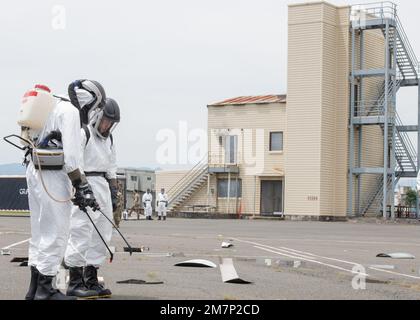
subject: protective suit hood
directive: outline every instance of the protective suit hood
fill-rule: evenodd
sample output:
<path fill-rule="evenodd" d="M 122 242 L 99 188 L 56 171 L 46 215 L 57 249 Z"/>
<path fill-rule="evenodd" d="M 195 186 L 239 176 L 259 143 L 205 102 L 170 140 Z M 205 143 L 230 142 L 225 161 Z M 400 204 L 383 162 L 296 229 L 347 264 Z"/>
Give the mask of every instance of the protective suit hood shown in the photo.
<path fill-rule="evenodd" d="M 86 107 L 84 106 L 88 105 L 94 101 L 95 99 L 93 95 L 87 91 L 83 89 L 77 89 L 75 90 L 78 101 L 81 108 Z"/>
<path fill-rule="evenodd" d="M 80 113 L 81 123 L 87 125 L 95 113 L 101 110 L 104 106 L 106 99 L 106 95 L 105 91 L 103 87 L 99 82 L 92 80 L 88 80 L 77 80 L 71 83 L 68 88 L 68 92 L 69 98 L 72 104 L 78 109 Z M 93 100 L 89 100 L 91 99 L 84 93 L 82 93 L 78 90 L 83 90 L 88 92 L 93 98 Z M 84 105 L 81 105 L 81 102 L 84 102 Z"/>

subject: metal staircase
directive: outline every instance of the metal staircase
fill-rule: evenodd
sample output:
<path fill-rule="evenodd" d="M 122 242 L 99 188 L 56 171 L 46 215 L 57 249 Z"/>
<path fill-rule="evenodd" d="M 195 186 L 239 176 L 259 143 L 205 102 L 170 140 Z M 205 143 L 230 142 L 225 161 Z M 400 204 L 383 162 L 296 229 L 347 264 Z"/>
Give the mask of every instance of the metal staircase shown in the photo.
<path fill-rule="evenodd" d="M 394 49 L 394 43 L 396 46 L 396 59 L 398 67 L 402 80 L 417 80 L 420 71 L 419 67 L 419 63 L 414 52 L 398 16 L 396 14 L 395 18 L 396 28 L 390 29 L 390 48 L 392 52 Z M 386 35 L 386 29 L 382 27 L 382 31 L 385 37 Z"/>
<path fill-rule="evenodd" d="M 367 204 L 362 211 L 362 216 L 378 216 L 381 212 L 382 208 L 381 206 L 383 199 L 383 180 L 381 176 L 377 179 L 377 185 L 375 189 L 375 192 L 371 195 L 367 201 Z M 392 184 L 392 179 L 390 176 L 387 181 L 387 189 L 389 192 L 392 190 L 393 182 Z M 397 184 L 400 179 L 400 177 L 397 173 L 396 178 Z"/>
<path fill-rule="evenodd" d="M 396 125 L 394 129 L 389 131 L 388 136 L 388 140 L 390 143 L 390 147 L 392 147 L 392 132 L 395 131 L 395 152 L 397 164 L 396 171 L 402 175 L 400 176 L 411 177 L 416 176 L 417 172 L 417 153 L 410 138 L 407 133 L 398 129 L 400 127 L 404 126 L 398 112 L 395 111 L 394 117 L 390 116 L 390 125 L 394 120 Z M 385 104 L 385 84 L 383 83 L 382 87 L 381 87 L 376 109 L 383 109 Z M 401 87 L 403 82 L 402 78 L 398 78 L 396 82 L 396 89 L 397 93 Z M 393 90 L 391 84 L 389 86 L 389 91 Z M 381 125 L 382 130 L 385 128 Z M 391 91 L 387 94 L 391 95 Z M 369 111 L 368 115 L 372 114 Z"/>
<path fill-rule="evenodd" d="M 205 182 L 207 182 L 209 173 L 208 159 L 208 155 L 206 155 L 205 158 L 198 163 L 181 179 L 167 192 L 169 200 L 168 211 L 173 212 L 179 210 L 182 206 L 196 191 L 202 187 Z"/>
<path fill-rule="evenodd" d="M 384 168 L 356 168 L 353 163 L 354 159 L 350 161 L 349 200 L 349 215 L 353 212 L 352 196 L 353 175 L 383 173 L 378 178 L 374 190 L 363 205 L 358 214 L 364 216 L 370 213 L 376 215 L 386 208 L 386 203 L 391 201 L 391 216 L 393 216 L 393 189 L 401 178 L 416 177 L 418 170 L 418 158 L 416 150 L 396 110 L 396 94 L 401 87 L 419 85 L 420 66 L 397 14 L 397 5 L 388 2 L 355 6 L 352 10 L 352 66 L 351 79 L 354 84 L 359 81 L 362 86 L 364 77 L 379 76 L 384 78 L 376 99 L 372 101 L 366 100 L 362 97 L 356 102 L 356 92 L 352 89 L 352 102 L 351 131 L 350 158 L 354 157 L 354 134 L 356 126 L 371 125 L 377 125 L 381 127 L 390 157 L 384 160 Z M 385 49 L 389 66 L 385 66 L 384 69 L 367 70 L 363 68 L 363 34 L 365 30 L 380 29 L 385 38 Z M 356 62 L 356 36 L 360 34 L 361 49 L 360 56 L 360 71 Z M 360 199 L 360 180 L 359 178 L 358 198 Z M 392 200 L 387 201 L 391 194 Z M 392 167 L 395 161 L 395 168 Z M 386 213 L 382 212 L 385 218 Z"/>

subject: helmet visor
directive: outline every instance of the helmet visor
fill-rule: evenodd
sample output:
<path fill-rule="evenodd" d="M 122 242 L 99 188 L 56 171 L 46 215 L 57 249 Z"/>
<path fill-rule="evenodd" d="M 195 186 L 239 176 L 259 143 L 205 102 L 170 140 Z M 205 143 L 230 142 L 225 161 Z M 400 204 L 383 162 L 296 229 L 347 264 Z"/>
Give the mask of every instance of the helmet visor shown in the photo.
<path fill-rule="evenodd" d="M 100 119 L 97 124 L 97 130 L 100 135 L 105 138 L 109 137 L 114 130 L 118 124 L 119 122 L 107 117 L 108 116 L 103 115 Z"/>

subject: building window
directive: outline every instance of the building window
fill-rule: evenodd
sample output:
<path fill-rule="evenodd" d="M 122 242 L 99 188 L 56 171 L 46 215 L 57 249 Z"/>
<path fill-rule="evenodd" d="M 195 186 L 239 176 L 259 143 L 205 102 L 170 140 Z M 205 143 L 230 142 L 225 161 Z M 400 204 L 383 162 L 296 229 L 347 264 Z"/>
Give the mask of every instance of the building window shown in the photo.
<path fill-rule="evenodd" d="M 136 176 L 131 176 L 131 181 L 136 182 L 138 181 L 138 177 Z"/>
<path fill-rule="evenodd" d="M 150 181 L 153 179 L 151 177 L 147 177 L 147 180 Z"/>
<path fill-rule="evenodd" d="M 283 132 L 271 132 L 270 135 L 270 151 L 283 151 Z"/>
<path fill-rule="evenodd" d="M 232 179 L 230 183 L 230 196 L 231 198 L 242 197 L 242 183 L 241 179 L 235 180 L 237 179 Z M 219 179 L 218 181 L 217 190 L 218 194 L 218 198 L 228 198 L 228 187 L 229 182 L 228 179 Z"/>

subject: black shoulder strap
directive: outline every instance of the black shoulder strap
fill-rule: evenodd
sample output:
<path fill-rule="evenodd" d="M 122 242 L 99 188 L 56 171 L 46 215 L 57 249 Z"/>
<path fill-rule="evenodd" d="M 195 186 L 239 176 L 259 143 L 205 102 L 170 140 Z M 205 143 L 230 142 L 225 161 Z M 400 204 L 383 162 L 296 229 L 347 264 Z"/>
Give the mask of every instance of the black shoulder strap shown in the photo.
<path fill-rule="evenodd" d="M 86 147 L 90 139 L 91 135 L 89 128 L 88 129 L 87 125 L 83 124 L 82 127 L 82 128 L 85 132 L 86 136 L 86 140 L 85 147 Z"/>
<path fill-rule="evenodd" d="M 110 137 L 111 143 L 111 147 L 112 147 L 114 143 L 113 136 L 111 133 Z"/>

